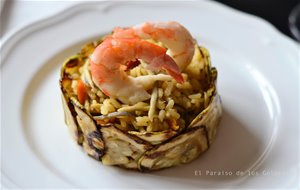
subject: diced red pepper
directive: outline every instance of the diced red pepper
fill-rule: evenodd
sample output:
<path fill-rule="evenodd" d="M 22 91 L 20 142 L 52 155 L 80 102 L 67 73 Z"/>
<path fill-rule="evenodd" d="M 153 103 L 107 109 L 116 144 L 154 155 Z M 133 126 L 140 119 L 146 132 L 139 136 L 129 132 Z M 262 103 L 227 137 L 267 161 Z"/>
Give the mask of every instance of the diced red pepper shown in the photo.
<path fill-rule="evenodd" d="M 85 84 L 80 80 L 78 80 L 77 87 L 77 95 L 79 102 L 83 105 L 87 97 L 87 90 Z"/>

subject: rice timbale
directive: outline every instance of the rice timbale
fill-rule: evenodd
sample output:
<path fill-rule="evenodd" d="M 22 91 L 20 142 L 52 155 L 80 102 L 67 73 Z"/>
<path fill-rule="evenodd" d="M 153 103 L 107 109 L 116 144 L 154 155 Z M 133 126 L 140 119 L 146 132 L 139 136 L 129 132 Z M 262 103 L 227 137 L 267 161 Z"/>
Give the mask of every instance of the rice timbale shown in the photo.
<path fill-rule="evenodd" d="M 144 171 L 156 170 L 190 162 L 206 151 L 214 140 L 222 112 L 221 101 L 216 89 L 217 71 L 211 64 L 208 50 L 197 44 L 195 40 L 188 36 L 180 40 L 176 35 L 182 35 L 182 31 L 189 34 L 184 27 L 175 22 L 162 22 L 160 23 L 146 23 L 129 28 L 117 28 L 110 34 L 96 41 L 85 44 L 80 52 L 66 60 L 62 66 L 60 83 L 62 94 L 62 99 L 65 116 L 65 121 L 73 137 L 79 145 L 82 145 L 87 154 L 107 165 L 117 165 L 122 167 Z M 181 40 L 178 47 L 173 43 Z M 142 29 L 148 35 L 140 34 Z M 159 62 L 157 56 L 164 56 Z M 134 81 L 127 83 L 121 80 Z M 189 38 L 193 40 L 186 43 Z"/>

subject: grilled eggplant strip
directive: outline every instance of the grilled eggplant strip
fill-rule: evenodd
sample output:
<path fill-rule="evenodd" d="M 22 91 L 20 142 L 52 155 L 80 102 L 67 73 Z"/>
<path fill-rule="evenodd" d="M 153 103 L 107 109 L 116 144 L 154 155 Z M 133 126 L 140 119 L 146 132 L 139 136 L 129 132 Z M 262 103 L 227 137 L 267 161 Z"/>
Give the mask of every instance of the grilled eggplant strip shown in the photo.
<path fill-rule="evenodd" d="M 86 61 L 83 67 L 83 77 L 82 75 L 83 80 L 86 84 L 87 85 L 93 88 L 95 88 L 95 86 L 92 80 L 91 74 L 89 68 L 89 61 Z"/>
<path fill-rule="evenodd" d="M 79 144 L 83 144 L 83 137 L 82 132 L 79 127 L 75 118 L 76 116 L 75 109 L 74 111 L 74 106 L 70 100 L 69 92 L 67 90 L 69 85 L 70 87 L 71 85 L 71 80 L 66 72 L 66 68 L 68 67 L 69 69 L 78 67 L 79 63 L 79 57 L 80 56 L 77 55 L 73 56 L 63 63 L 63 65 L 61 71 L 60 87 L 62 92 L 61 97 L 63 106 L 65 123 L 67 125 L 71 135 L 75 141 Z"/>
<path fill-rule="evenodd" d="M 103 140 L 105 141 L 105 145 L 106 151 L 102 158 L 102 163 L 105 165 L 119 165 L 126 168 L 138 169 L 137 160 L 148 150 L 152 148 L 152 145 L 140 139 L 125 133 L 118 129 L 112 125 L 107 126 L 102 126 L 100 129 L 103 136 Z"/>
<path fill-rule="evenodd" d="M 215 94 L 212 98 L 212 100 L 209 106 L 198 115 L 191 123 L 188 128 L 193 128 L 193 127 L 202 125 L 206 126 L 207 131 L 209 140 L 209 144 L 211 144 L 213 141 L 215 137 L 217 131 L 217 127 L 220 121 L 222 113 L 221 103 L 221 99 L 219 95 L 217 94 Z"/>
<path fill-rule="evenodd" d="M 142 171 L 156 170 L 173 166 L 190 162 L 199 156 L 203 152 L 208 149 L 208 145 L 206 135 L 206 130 L 204 126 L 193 127 L 187 130 L 182 134 L 174 138 L 166 143 L 160 145 L 147 152 L 140 158 L 139 163 L 139 169 Z"/>
<path fill-rule="evenodd" d="M 129 134 L 134 135 L 139 138 L 144 140 L 152 144 L 152 145 L 156 145 L 166 141 L 175 136 L 177 133 L 176 131 L 168 130 L 164 131 L 158 132 L 151 132 L 143 131 L 145 132 L 132 131 L 128 131 Z"/>
<path fill-rule="evenodd" d="M 73 138 L 78 144 L 82 144 L 83 139 L 82 134 L 82 133 L 79 129 L 73 115 L 72 114 L 71 110 L 74 109 L 72 104 L 68 104 L 65 96 L 63 94 L 62 96 L 62 100 L 64 112 L 64 116 L 65 122 L 68 127 L 70 133 Z"/>
<path fill-rule="evenodd" d="M 75 110 L 77 114 L 76 118 L 79 125 L 84 135 L 84 149 L 85 147 L 87 153 L 92 156 L 99 160 L 102 156 L 104 152 L 104 141 L 102 140 L 102 136 L 100 132 L 98 130 L 96 125 L 89 115 L 87 114 L 82 110 L 76 106 L 75 105 Z"/>

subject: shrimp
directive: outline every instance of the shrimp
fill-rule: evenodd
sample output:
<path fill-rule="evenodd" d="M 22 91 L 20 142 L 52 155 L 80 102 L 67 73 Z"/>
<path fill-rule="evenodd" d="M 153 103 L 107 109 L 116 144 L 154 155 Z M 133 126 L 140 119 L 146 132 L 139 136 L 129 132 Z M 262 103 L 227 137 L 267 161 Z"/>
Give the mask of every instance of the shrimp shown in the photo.
<path fill-rule="evenodd" d="M 125 72 L 127 64 L 138 59 L 144 60 L 148 65 L 151 70 L 155 71 L 164 70 L 179 83 L 183 83 L 183 78 L 179 68 L 175 62 L 170 56 L 166 54 L 166 49 L 154 44 L 141 39 L 136 38 L 124 39 L 106 38 L 100 45 L 96 47 L 90 58 L 90 68 L 93 81 L 106 95 L 118 99 L 124 103 L 128 104 L 132 104 L 149 99 L 150 95 L 143 87 L 134 77 L 129 77 Z"/>
<path fill-rule="evenodd" d="M 194 54 L 194 40 L 188 30 L 178 23 L 173 21 L 170 22 L 146 22 L 142 24 L 129 28 L 121 29 L 123 28 L 116 28 L 112 35 L 115 38 L 128 38 L 137 37 L 143 39 L 152 39 L 156 41 L 160 42 L 170 50 L 168 52 L 178 65 L 182 72 L 191 61 Z"/>

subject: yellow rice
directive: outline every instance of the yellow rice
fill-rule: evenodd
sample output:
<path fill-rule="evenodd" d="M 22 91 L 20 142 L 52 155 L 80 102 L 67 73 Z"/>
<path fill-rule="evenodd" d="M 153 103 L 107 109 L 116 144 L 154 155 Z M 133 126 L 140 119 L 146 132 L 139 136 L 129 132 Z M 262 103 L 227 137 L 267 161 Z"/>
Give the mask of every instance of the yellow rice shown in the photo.
<path fill-rule="evenodd" d="M 120 129 L 123 130 L 151 131 L 178 130 L 184 128 L 198 114 L 209 105 L 211 98 L 215 92 L 214 88 L 206 87 L 211 82 L 207 80 L 210 65 L 209 56 L 207 50 L 203 48 L 196 47 L 194 58 L 191 63 L 182 73 L 184 80 L 184 84 L 178 84 L 175 80 L 157 81 L 151 89 L 147 91 L 151 94 L 151 99 L 131 105 L 128 105 L 123 103 L 117 99 L 108 97 L 99 89 L 94 84 L 86 83 L 88 91 L 88 97 L 83 106 L 88 113 L 92 116 L 107 115 L 114 112 L 125 113 L 125 112 L 130 114 L 121 117 L 117 117 L 113 119 L 108 119 L 104 120 L 99 124 L 112 123 Z M 68 93 L 76 97 L 77 82 L 78 78 L 84 81 L 84 73 L 90 74 L 87 60 L 83 60 L 79 67 L 80 68 L 66 70 L 70 75 L 72 79 Z M 126 72 L 129 76 L 136 77 L 153 74 L 153 72 L 146 69 L 144 61 L 141 64 Z"/>

